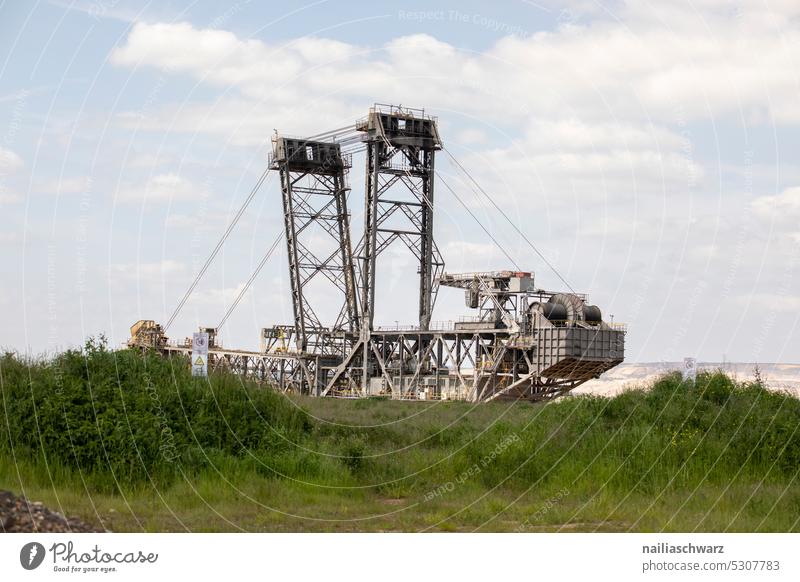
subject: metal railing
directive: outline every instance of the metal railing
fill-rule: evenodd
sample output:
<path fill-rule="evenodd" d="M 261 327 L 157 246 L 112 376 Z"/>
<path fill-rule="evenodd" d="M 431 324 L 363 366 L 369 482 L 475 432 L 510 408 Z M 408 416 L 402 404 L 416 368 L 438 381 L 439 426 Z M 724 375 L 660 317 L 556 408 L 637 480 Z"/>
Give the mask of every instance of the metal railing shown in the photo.
<path fill-rule="evenodd" d="M 373 329 L 376 331 L 383 332 L 406 331 L 423 331 L 419 325 L 401 325 L 399 324 L 394 326 L 390 325 L 378 326 Z M 455 322 L 451 320 L 444 320 L 442 321 L 434 321 L 430 322 L 427 331 L 449 331 L 453 330 L 455 326 Z"/>
<path fill-rule="evenodd" d="M 580 327 L 586 329 L 595 329 L 600 328 L 603 326 L 613 331 L 618 331 L 627 332 L 627 324 L 623 323 L 611 323 L 603 321 L 591 322 L 576 320 L 565 320 L 547 319 L 547 321 L 557 327 Z"/>
<path fill-rule="evenodd" d="M 326 168 L 341 167 L 348 169 L 352 168 L 352 153 L 342 152 L 337 157 L 327 157 L 321 160 L 308 157 L 305 151 L 296 150 L 289 161 L 284 158 L 278 159 L 275 151 L 268 153 L 268 166 L 271 168 L 276 168 L 278 163 L 286 161 L 292 165 L 312 165 Z"/>

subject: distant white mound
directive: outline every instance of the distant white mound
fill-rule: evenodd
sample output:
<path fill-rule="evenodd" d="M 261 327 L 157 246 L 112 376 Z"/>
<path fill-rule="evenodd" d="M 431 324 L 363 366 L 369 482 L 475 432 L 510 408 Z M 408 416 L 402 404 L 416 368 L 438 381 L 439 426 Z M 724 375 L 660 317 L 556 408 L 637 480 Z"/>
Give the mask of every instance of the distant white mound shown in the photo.
<path fill-rule="evenodd" d="M 682 362 L 661 362 L 659 363 L 623 363 L 603 374 L 601 378 L 592 380 L 573 390 L 572 394 L 587 394 L 612 396 L 630 388 L 647 386 L 660 375 L 673 371 L 681 370 Z M 770 389 L 787 391 L 800 398 L 800 364 L 764 364 L 758 363 L 762 379 Z M 753 380 L 755 363 L 727 363 L 699 362 L 697 371 L 721 369 L 732 377 L 739 380 Z"/>

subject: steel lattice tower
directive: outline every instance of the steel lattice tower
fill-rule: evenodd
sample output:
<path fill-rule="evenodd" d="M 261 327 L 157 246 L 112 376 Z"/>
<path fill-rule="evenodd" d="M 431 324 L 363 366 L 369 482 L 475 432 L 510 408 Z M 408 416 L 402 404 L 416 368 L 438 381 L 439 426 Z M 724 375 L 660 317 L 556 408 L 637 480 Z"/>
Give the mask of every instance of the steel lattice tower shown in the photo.
<path fill-rule="evenodd" d="M 351 166 L 351 157 L 343 154 L 339 144 L 327 142 L 288 138 L 276 136 L 273 140 L 272 168 L 279 170 L 280 176 L 291 287 L 295 324 L 295 340 L 299 352 L 340 353 L 344 346 L 334 341 L 330 332 L 356 331 L 359 323 L 355 280 L 347 205 L 347 171 Z M 311 280 L 324 278 L 343 295 L 343 306 L 333 326 L 325 326 L 311 304 L 305 291 Z M 327 246 L 321 241 L 320 237 L 326 238 Z"/>
<path fill-rule="evenodd" d="M 361 330 L 372 330 L 375 310 L 376 261 L 379 255 L 397 240 L 402 241 L 419 261 L 419 301 L 418 320 L 421 331 L 429 328 L 438 283 L 444 264 L 433 237 L 434 171 L 435 150 L 442 149 L 436 120 L 419 110 L 390 106 L 375 105 L 370 111 L 366 119 L 357 125 L 357 129 L 366 133 L 364 140 L 367 146 L 364 232 L 356 252 L 360 265 Z"/>

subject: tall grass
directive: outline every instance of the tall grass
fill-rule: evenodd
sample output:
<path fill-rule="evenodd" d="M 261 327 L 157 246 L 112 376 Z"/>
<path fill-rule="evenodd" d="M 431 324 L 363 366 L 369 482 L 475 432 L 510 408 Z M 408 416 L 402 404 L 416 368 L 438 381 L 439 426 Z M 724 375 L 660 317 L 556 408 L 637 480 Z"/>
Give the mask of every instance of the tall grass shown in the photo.
<path fill-rule="evenodd" d="M 497 403 L 476 406 L 457 402 L 405 403 L 381 400 L 345 401 L 286 396 L 226 373 L 213 373 L 209 379 L 192 378 L 185 362 L 133 351 L 109 351 L 103 341 L 90 340 L 82 350 L 71 350 L 47 359 L 30 360 L 9 354 L 0 357 L 0 455 L 6 468 L 0 471 L 1 480 L 13 464 L 24 466 L 27 480 L 76 486 L 112 495 L 151 486 L 161 491 L 201 482 L 211 490 L 264 485 L 273 496 L 310 502 L 320 496 L 338 500 L 321 503 L 324 510 L 382 499 L 404 499 L 433 511 L 441 506 L 471 503 L 458 519 L 480 521 L 480 511 L 506 512 L 490 504 L 498 498 L 538 500 L 569 490 L 571 503 L 592 503 L 611 514 L 634 498 L 663 512 L 695 491 L 746 494 L 751 508 L 768 506 L 765 491 L 784 491 L 780 502 L 800 511 L 800 399 L 767 389 L 758 381 L 738 382 L 719 372 L 701 372 L 695 382 L 683 382 L 678 374 L 667 374 L 645 389 L 630 390 L 612 398 L 580 396 L 545 404 Z M 719 504 L 714 511 L 741 511 L 741 507 Z M 489 506 L 471 506 L 477 500 Z"/>

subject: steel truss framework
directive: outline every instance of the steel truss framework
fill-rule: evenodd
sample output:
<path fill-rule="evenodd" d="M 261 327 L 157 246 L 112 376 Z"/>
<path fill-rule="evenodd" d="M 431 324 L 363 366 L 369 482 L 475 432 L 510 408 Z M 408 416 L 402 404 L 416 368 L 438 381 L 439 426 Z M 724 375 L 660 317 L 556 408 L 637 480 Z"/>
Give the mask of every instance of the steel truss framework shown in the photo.
<path fill-rule="evenodd" d="M 508 332 L 495 330 L 471 331 L 446 330 L 438 331 L 403 330 L 373 334 L 369 343 L 374 362 L 373 377 L 379 384 L 368 391 L 360 376 L 362 365 L 358 360 L 362 353 L 358 346 L 349 353 L 350 358 L 338 363 L 335 359 L 309 353 L 231 350 L 216 348 L 209 349 L 209 370 L 227 369 L 239 375 L 267 383 L 279 390 L 319 396 L 348 396 L 384 395 L 397 399 L 419 399 L 421 388 L 430 390 L 429 398 L 452 398 L 484 403 L 499 398 L 542 400 L 556 397 L 618 364 L 624 351 L 623 335 L 609 330 L 615 345 L 610 352 L 614 357 L 587 358 L 567 352 L 559 355 L 541 347 L 556 345 L 573 333 L 573 328 L 542 329 L 543 340 L 521 348 L 510 344 Z M 162 350 L 166 355 L 190 358 L 192 345 L 165 345 Z M 581 354 L 607 340 L 594 333 L 580 350 Z"/>
<path fill-rule="evenodd" d="M 284 392 L 311 393 L 309 389 L 317 383 L 318 356 L 290 352 L 278 353 L 270 353 L 209 348 L 208 371 L 227 369 L 238 375 L 266 383 Z M 187 361 L 191 356 L 191 345 L 178 346 L 169 345 L 162 347 L 162 352 L 169 356 L 185 358 Z"/>
<path fill-rule="evenodd" d="M 439 278 L 445 265 L 433 238 L 435 152 L 441 147 L 435 120 L 403 110 L 383 111 L 375 106 L 357 129 L 366 133 L 366 172 L 364 222 L 364 232 L 356 250 L 360 266 L 361 330 L 372 330 L 375 312 L 376 263 L 379 256 L 398 239 L 409 249 L 418 261 L 419 285 L 418 321 L 420 329 L 426 330 L 430 324 Z"/>
<path fill-rule="evenodd" d="M 294 337 L 298 351 L 325 354 L 336 353 L 340 348 L 327 340 L 331 331 L 355 331 L 358 325 L 358 312 L 347 200 L 346 172 L 350 165 L 350 158 L 342 154 L 338 144 L 276 137 L 271 166 L 279 171 L 280 176 L 294 319 Z M 325 326 L 313 307 L 306 289 L 312 279 L 324 277 L 342 296 L 342 308 L 332 327 Z M 328 247 L 321 255 L 316 249 L 320 244 L 313 239 L 321 234 L 328 237 Z"/>
<path fill-rule="evenodd" d="M 404 330 L 389 332 L 373 332 L 368 342 L 360 342 L 337 368 L 322 368 L 318 377 L 326 385 L 320 392 L 318 386 L 311 394 L 359 396 L 385 395 L 400 399 L 417 399 L 421 388 L 431 387 L 432 397 L 446 397 L 476 401 L 490 401 L 500 397 L 533 400 L 556 397 L 601 374 L 621 362 L 624 351 L 624 333 L 619 331 L 594 329 L 544 327 L 535 331 L 522 342 L 514 342 L 508 330 L 488 329 L 477 331 L 444 330 L 438 331 Z M 372 363 L 367 376 L 374 381 L 371 387 L 363 381 L 363 348 L 369 349 Z M 586 357 L 593 350 L 598 353 Z M 379 387 L 374 386 L 377 377 Z"/>
<path fill-rule="evenodd" d="M 546 315 L 564 307 L 563 301 L 544 310 L 540 304 L 565 296 L 534 289 L 532 274 L 507 272 L 443 275 L 444 264 L 433 238 L 435 152 L 441 147 L 436 120 L 420 111 L 377 105 L 356 126 L 366 147 L 366 179 L 363 235 L 353 253 L 347 204 L 347 171 L 352 164 L 337 142 L 275 137 L 270 165 L 280 173 L 285 229 L 295 324 L 263 328 L 260 352 L 209 348 L 209 368 L 224 368 L 268 383 L 278 389 L 320 396 L 352 396 L 385 395 L 404 400 L 425 397 L 489 401 L 499 398 L 538 400 L 557 397 L 623 361 L 625 330 L 581 316 L 569 321 L 549 321 Z M 377 257 L 400 240 L 419 262 L 418 326 L 388 331 L 374 328 Z M 431 329 L 431 315 L 440 283 L 463 290 L 469 307 L 478 309 L 478 317 L 440 329 Z M 318 277 L 328 281 L 343 300 L 336 322 L 326 327 L 309 300 L 307 286 Z M 155 322 L 139 322 L 132 329 L 131 347 L 154 347 L 169 355 L 190 355 L 190 345 L 171 345 Z M 319 232 L 328 238 L 328 250 L 320 251 Z M 585 296 L 570 294 L 569 301 L 584 305 Z"/>

